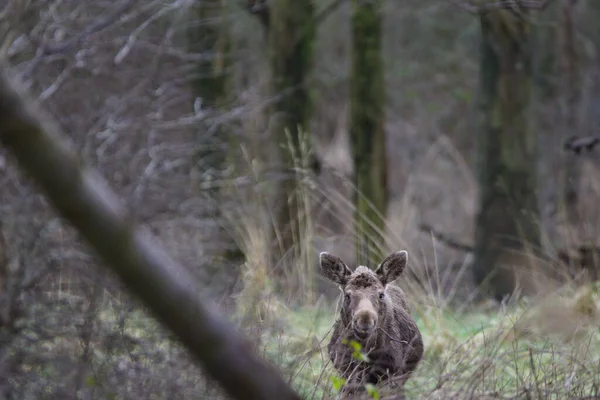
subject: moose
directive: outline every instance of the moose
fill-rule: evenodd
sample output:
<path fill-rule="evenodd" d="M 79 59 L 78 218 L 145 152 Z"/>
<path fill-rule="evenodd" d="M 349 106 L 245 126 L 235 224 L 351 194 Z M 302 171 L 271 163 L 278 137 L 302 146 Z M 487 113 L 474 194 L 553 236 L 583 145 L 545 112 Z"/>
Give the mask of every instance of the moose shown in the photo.
<path fill-rule="evenodd" d="M 398 251 L 386 257 L 374 271 L 365 266 L 359 266 L 353 271 L 338 257 L 325 252 L 320 253 L 320 264 L 324 276 L 339 286 L 343 295 L 339 316 L 335 322 L 332 335 L 328 347 L 329 356 L 334 366 L 346 381 L 343 392 L 348 394 L 360 391 L 368 384 L 390 384 L 402 391 L 404 385 L 422 358 L 424 349 L 422 337 L 407 305 L 404 293 L 398 286 L 391 285 L 403 272 L 407 264 L 408 255 L 407 251 Z M 361 346 L 358 356 L 356 342 Z"/>

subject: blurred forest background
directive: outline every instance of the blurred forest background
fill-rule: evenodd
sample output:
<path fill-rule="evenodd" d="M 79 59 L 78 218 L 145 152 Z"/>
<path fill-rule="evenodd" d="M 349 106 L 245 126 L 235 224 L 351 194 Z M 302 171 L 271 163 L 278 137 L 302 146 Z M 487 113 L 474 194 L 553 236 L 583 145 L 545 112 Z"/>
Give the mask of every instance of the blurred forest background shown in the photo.
<path fill-rule="evenodd" d="M 12 75 L 60 125 L 83 164 L 99 171 L 126 203 L 136 222 L 149 227 L 176 259 L 190 269 L 203 293 L 251 338 L 257 350 L 277 366 L 303 398 L 333 398 L 337 389 L 325 347 L 335 316 L 338 290 L 319 276 L 318 252 L 329 251 L 352 265 L 376 266 L 388 252 L 406 248 L 410 267 L 398 283 L 407 293 L 414 316 L 424 334 L 426 357 L 407 386 L 407 398 L 594 398 L 600 395 L 600 342 L 596 261 L 599 251 L 600 149 L 595 149 L 600 113 L 600 0 L 507 1 L 427 0 L 167 0 L 0 0 L 0 58 Z M 0 149 L 0 399 L 218 398 L 221 389 L 206 381 L 190 356 L 100 264 L 97 258 L 17 168 L 8 152 Z"/>

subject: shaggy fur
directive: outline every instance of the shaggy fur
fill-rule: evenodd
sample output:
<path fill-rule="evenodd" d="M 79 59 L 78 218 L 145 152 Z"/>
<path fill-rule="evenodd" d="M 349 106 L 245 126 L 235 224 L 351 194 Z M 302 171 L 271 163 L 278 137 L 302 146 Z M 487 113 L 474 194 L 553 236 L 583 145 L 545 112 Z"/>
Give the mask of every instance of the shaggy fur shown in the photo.
<path fill-rule="evenodd" d="M 334 366 L 347 381 L 346 392 L 363 387 L 365 383 L 393 383 L 401 388 L 420 362 L 424 349 L 421 334 L 409 311 L 403 291 L 399 287 L 388 285 L 401 274 L 406 265 L 407 253 L 403 251 L 395 253 L 385 259 L 375 272 L 361 265 L 353 273 L 339 258 L 326 253 L 321 253 L 321 266 L 325 276 L 339 285 L 343 293 L 339 317 L 334 326 L 334 330 L 328 347 L 328 351 Z M 354 349 L 347 344 L 352 339 L 361 345 L 361 352 L 367 355 L 369 361 L 359 360 L 353 356 Z M 360 329 L 364 319 L 373 324 L 368 334 L 364 334 Z"/>

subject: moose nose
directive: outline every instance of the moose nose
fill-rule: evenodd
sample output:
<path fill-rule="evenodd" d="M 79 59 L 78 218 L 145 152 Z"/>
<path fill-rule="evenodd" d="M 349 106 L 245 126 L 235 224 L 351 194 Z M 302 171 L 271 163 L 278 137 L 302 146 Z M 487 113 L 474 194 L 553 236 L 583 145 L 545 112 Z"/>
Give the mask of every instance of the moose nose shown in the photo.
<path fill-rule="evenodd" d="M 357 333 L 362 335 L 367 334 L 371 332 L 375 326 L 377 321 L 377 316 L 371 313 L 363 312 L 364 313 L 359 313 L 355 316 L 354 323 L 354 328 Z"/>

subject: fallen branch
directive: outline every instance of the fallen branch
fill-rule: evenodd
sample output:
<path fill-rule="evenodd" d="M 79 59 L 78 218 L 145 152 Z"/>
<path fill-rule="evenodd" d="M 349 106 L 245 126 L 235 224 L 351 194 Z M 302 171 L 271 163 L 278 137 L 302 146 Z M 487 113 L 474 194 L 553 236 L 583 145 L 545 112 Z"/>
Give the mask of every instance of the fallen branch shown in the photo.
<path fill-rule="evenodd" d="M 208 302 L 199 296 L 197 287 L 187 270 L 170 258 L 161 247 L 157 245 L 146 231 L 136 227 L 131 217 L 124 209 L 114 193 L 103 179 L 90 169 L 84 170 L 75 154 L 58 141 L 62 135 L 56 124 L 41 111 L 26 103 L 0 69 L 0 142 L 10 150 L 24 170 L 28 172 L 64 218 L 71 222 L 131 291 L 141 298 L 161 321 L 174 332 L 200 362 L 205 371 L 220 384 L 233 398 L 262 400 L 279 399 L 300 399 L 276 371 L 254 353 L 249 345 L 231 324 L 208 308 Z"/>
<path fill-rule="evenodd" d="M 474 252 L 474 246 L 469 244 L 465 244 L 457 241 L 438 231 L 434 228 L 426 224 L 421 224 L 419 227 L 420 230 L 434 236 L 433 237 L 437 240 L 447 246 L 456 250 L 464 252 Z"/>

